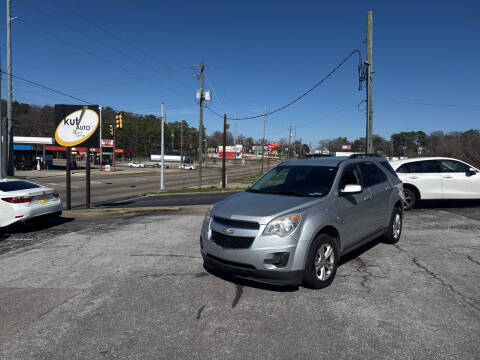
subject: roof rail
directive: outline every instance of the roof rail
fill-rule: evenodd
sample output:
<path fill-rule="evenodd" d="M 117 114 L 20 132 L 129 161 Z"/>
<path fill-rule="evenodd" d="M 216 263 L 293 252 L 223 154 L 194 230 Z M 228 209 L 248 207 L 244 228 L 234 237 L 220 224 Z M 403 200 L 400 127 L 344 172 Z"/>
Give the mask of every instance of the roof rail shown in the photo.
<path fill-rule="evenodd" d="M 308 153 L 310 154 L 305 154 L 305 158 L 309 158 L 324 157 L 332 157 L 334 156 L 330 154 L 312 153 Z"/>
<path fill-rule="evenodd" d="M 377 154 L 371 153 L 359 153 L 357 154 L 353 154 L 348 158 L 354 158 L 371 157 L 376 157 L 380 158 L 383 157 Z"/>

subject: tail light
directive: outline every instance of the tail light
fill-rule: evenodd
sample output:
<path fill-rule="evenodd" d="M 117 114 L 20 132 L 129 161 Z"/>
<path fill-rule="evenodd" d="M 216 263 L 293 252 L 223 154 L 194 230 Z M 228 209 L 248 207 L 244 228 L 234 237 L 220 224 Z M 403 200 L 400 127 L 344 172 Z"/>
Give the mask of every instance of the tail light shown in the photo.
<path fill-rule="evenodd" d="M 56 198 L 58 198 L 60 196 L 58 192 L 54 192 L 52 195 Z"/>
<path fill-rule="evenodd" d="M 2 198 L 3 201 L 10 203 L 16 203 L 14 204 L 23 203 L 27 203 L 32 201 L 33 199 L 33 197 L 19 196 L 21 197 L 12 197 Z"/>

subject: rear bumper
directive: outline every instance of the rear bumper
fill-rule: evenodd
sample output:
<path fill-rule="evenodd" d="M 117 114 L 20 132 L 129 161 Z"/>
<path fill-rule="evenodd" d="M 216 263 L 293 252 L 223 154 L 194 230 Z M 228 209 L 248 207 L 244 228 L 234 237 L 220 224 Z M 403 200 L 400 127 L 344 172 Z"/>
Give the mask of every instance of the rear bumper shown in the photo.
<path fill-rule="evenodd" d="M 276 285 L 289 285 L 293 286 L 298 285 L 302 282 L 304 271 L 300 270 L 296 271 L 280 271 L 258 270 L 247 265 L 228 261 L 218 258 L 206 253 L 202 252 L 202 254 L 204 261 L 204 266 L 207 270 L 216 271 L 227 275 L 264 283 Z"/>

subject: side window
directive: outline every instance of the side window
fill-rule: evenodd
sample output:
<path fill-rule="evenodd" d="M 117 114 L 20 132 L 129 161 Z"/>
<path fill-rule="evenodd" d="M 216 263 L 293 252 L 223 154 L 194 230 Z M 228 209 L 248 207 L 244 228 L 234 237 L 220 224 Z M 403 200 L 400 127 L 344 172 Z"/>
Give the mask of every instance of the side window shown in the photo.
<path fill-rule="evenodd" d="M 439 160 L 440 166 L 442 172 L 458 172 L 465 173 L 470 170 L 470 166 L 461 162 L 453 160 Z"/>
<path fill-rule="evenodd" d="M 395 171 L 398 173 L 410 173 L 410 164 L 408 163 L 406 163 L 402 165 Z"/>
<path fill-rule="evenodd" d="M 387 181 L 387 177 L 383 171 L 378 168 L 374 163 L 365 162 L 360 164 L 361 171 L 365 182 L 365 186 L 368 187 Z"/>
<path fill-rule="evenodd" d="M 436 173 L 440 172 L 440 169 L 437 161 L 435 160 L 425 160 L 427 161 L 422 161 L 410 162 L 409 165 L 410 173 Z"/>
<path fill-rule="evenodd" d="M 363 181 L 361 173 L 358 164 L 353 164 L 349 165 L 344 169 L 340 183 L 339 188 L 342 189 L 347 185 L 362 185 L 363 187 Z"/>

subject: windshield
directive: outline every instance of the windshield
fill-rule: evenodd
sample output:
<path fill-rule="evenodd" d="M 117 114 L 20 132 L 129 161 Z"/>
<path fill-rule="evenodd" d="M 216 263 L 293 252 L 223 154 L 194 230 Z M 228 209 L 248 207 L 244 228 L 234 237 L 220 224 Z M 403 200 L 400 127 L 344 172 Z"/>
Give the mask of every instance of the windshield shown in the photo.
<path fill-rule="evenodd" d="M 267 194 L 274 194 L 290 196 L 299 196 L 320 197 L 328 194 L 332 186 L 337 171 L 337 167 L 327 166 L 278 166 L 270 171 L 246 191 Z"/>

